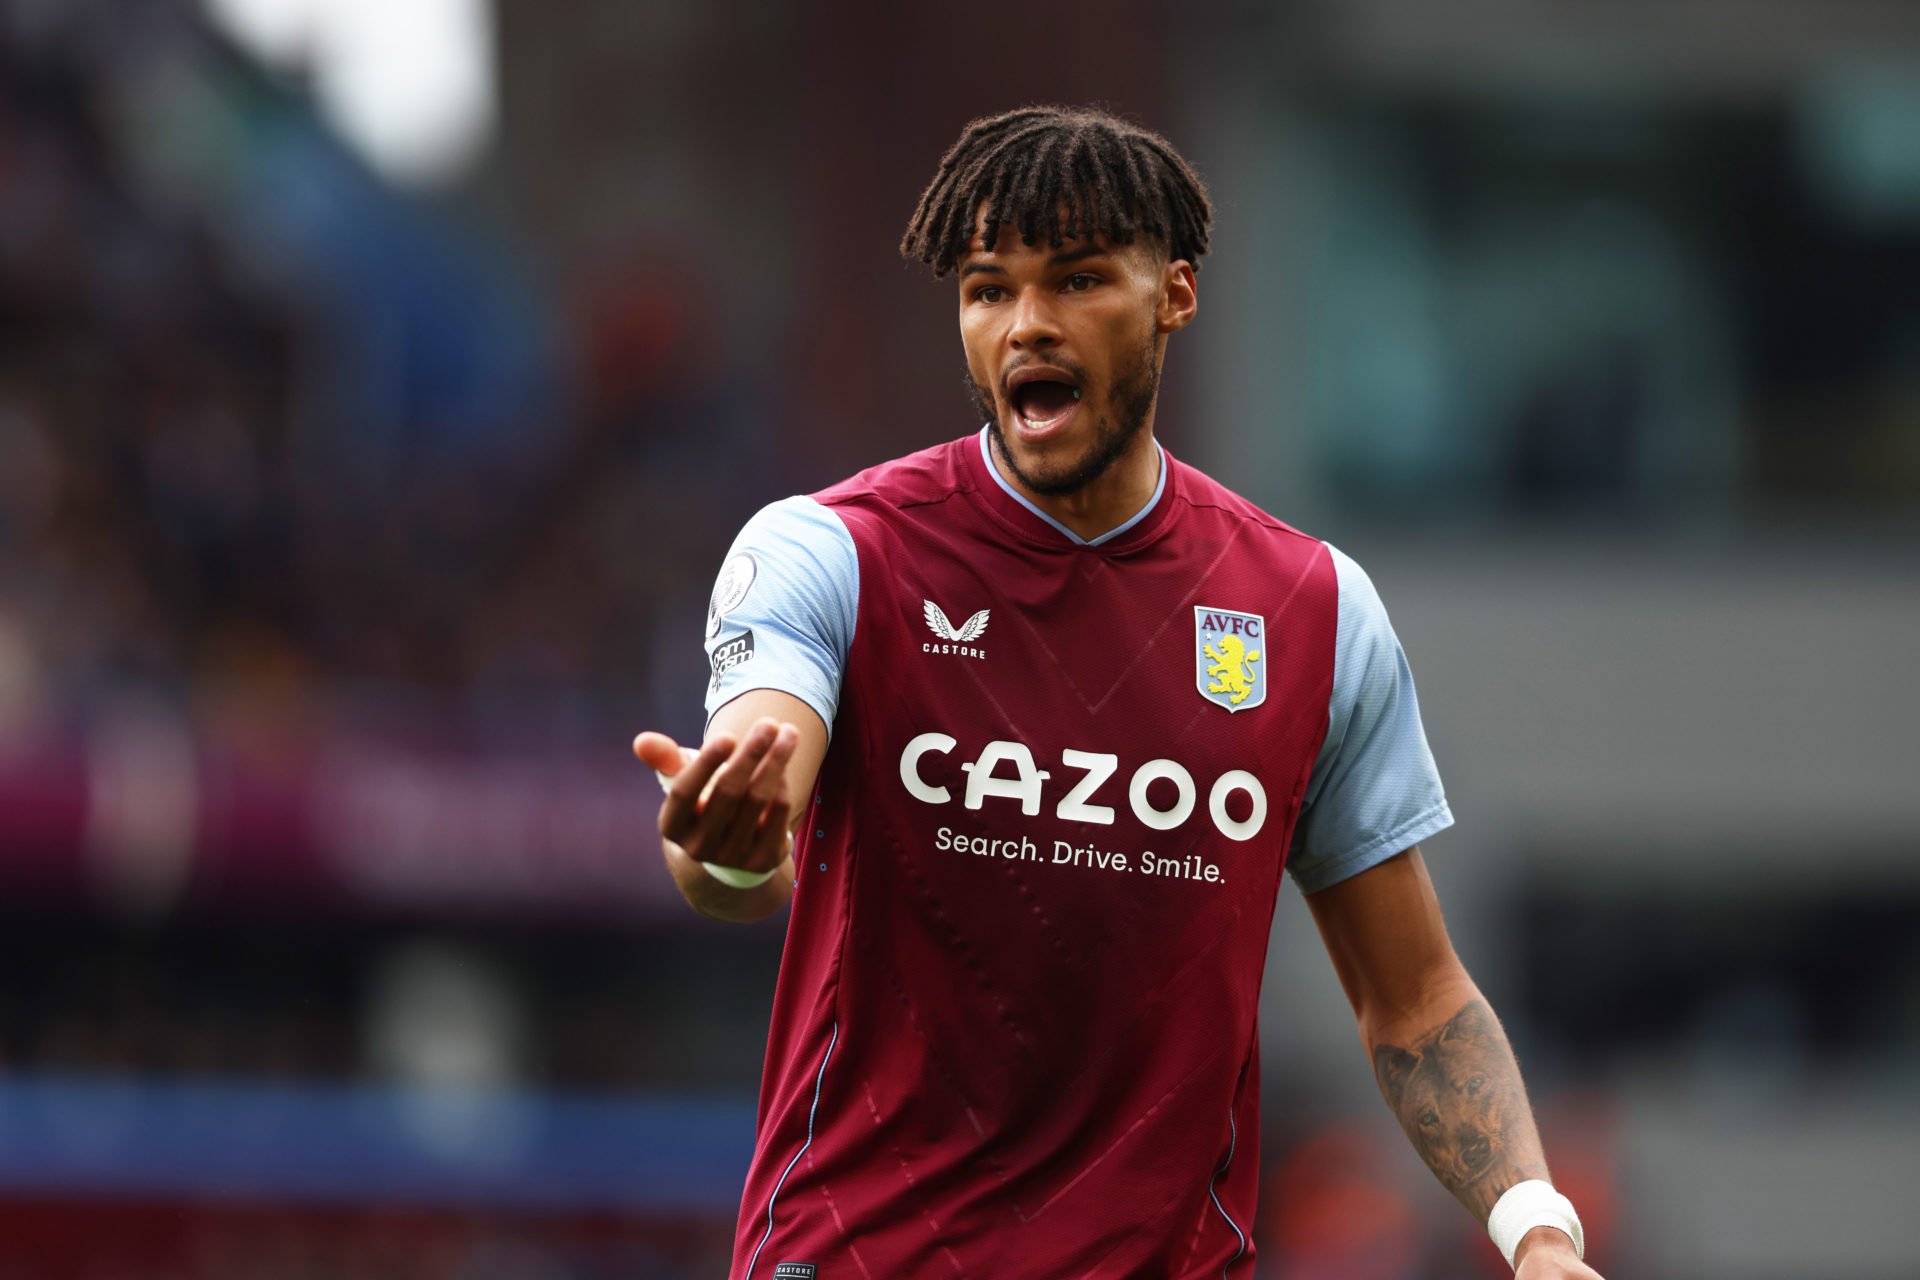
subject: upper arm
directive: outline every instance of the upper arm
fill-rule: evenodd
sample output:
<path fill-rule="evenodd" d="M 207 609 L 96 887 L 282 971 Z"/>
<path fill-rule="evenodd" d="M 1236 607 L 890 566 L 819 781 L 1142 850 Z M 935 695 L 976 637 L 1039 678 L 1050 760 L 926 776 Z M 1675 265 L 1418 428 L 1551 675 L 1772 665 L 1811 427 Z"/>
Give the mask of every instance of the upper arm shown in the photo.
<path fill-rule="evenodd" d="M 1467 980 L 1447 935 L 1436 894 L 1417 845 L 1323 891 L 1306 896 L 1306 901 L 1344 991 L 1363 1025 L 1390 1024 L 1399 1016 L 1422 1008 L 1437 987 Z"/>
<path fill-rule="evenodd" d="M 835 513 L 806 497 L 792 497 L 767 506 L 750 519 L 736 539 L 719 574 L 707 615 L 704 639 L 712 675 L 704 698 L 710 726 L 722 708 L 746 692 L 772 689 L 788 694 L 810 707 L 823 726 L 832 726 L 857 617 L 859 582 L 858 556 L 849 530 Z"/>
<path fill-rule="evenodd" d="M 826 751 L 857 618 L 859 562 L 850 532 L 835 513 L 806 497 L 793 497 L 771 504 L 752 516 L 735 540 L 720 571 L 706 618 L 705 642 L 712 674 L 706 692 L 707 738 L 723 733 L 740 737 L 762 716 L 797 725 L 801 737 L 786 771 L 795 822 L 803 812 Z"/>
<path fill-rule="evenodd" d="M 1372 582 L 1354 561 L 1331 546 L 1339 596 L 1333 679 L 1326 738 L 1313 768 L 1289 856 L 1289 872 L 1307 895 L 1315 894 L 1382 863 L 1450 825 L 1453 819 L 1425 736 L 1410 667 Z"/>

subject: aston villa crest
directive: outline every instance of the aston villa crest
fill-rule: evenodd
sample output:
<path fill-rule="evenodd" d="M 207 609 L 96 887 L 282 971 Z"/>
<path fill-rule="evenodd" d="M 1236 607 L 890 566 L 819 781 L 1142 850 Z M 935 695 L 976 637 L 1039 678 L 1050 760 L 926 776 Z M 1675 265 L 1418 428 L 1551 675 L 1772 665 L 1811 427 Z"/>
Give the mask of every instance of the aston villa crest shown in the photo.
<path fill-rule="evenodd" d="M 1249 709 L 1263 704 L 1267 690 L 1264 631 L 1264 620 L 1258 615 L 1201 606 L 1195 606 L 1196 687 L 1203 698 L 1232 712 Z"/>

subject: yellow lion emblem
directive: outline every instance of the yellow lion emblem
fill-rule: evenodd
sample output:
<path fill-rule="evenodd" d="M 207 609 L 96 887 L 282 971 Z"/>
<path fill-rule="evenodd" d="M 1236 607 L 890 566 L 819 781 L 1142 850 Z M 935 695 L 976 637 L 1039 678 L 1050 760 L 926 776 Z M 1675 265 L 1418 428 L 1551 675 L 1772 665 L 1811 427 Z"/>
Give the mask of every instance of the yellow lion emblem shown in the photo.
<path fill-rule="evenodd" d="M 1210 692 L 1229 694 L 1229 704 L 1237 706 L 1253 693 L 1254 674 L 1251 666 L 1262 659 L 1261 650 L 1248 651 L 1240 637 L 1229 635 L 1222 638 L 1218 650 L 1211 644 L 1205 645 L 1204 652 L 1212 662 L 1205 673 L 1212 678 L 1207 687 Z"/>

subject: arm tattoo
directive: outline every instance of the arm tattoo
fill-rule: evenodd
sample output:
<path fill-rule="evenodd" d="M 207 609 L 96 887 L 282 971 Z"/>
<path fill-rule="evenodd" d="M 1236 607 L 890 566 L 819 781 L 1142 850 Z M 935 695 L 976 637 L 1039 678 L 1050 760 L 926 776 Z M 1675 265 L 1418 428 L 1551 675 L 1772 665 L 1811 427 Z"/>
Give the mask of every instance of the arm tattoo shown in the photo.
<path fill-rule="evenodd" d="M 1447 1189 L 1483 1221 L 1503 1191 L 1522 1180 L 1549 1176 L 1516 1061 L 1494 1014 L 1484 1000 L 1474 999 L 1437 1028 L 1417 1038 L 1410 1048 L 1381 1043 L 1373 1048 L 1373 1065 L 1381 1090 L 1419 1154 Z"/>

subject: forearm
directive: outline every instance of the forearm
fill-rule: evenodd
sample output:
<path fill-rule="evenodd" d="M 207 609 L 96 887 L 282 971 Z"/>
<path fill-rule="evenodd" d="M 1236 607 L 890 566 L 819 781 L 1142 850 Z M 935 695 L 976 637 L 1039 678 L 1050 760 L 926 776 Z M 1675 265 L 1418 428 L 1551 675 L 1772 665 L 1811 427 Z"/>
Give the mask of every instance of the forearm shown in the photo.
<path fill-rule="evenodd" d="M 766 883 L 746 889 L 738 889 L 725 884 L 708 873 L 673 842 L 663 842 L 663 850 L 669 871 L 684 898 L 700 914 L 719 921 L 734 923 L 755 923 L 774 914 L 787 904 L 793 892 L 795 874 L 791 856 L 787 857 Z"/>
<path fill-rule="evenodd" d="M 1503 1192 L 1523 1180 L 1548 1178 L 1547 1165 L 1516 1060 L 1494 1012 L 1467 975 L 1455 965 L 1406 1009 L 1363 1013 L 1360 1026 L 1381 1091 L 1419 1154 L 1443 1185 L 1483 1223 Z"/>
<path fill-rule="evenodd" d="M 1420 1155 L 1444 1186 L 1484 1224 L 1505 1192 L 1524 1182 L 1549 1180 L 1546 1162 L 1513 1052 L 1493 1012 L 1458 960 L 1446 933 L 1433 888 L 1417 847 L 1306 899 L 1356 1018 L 1381 1091 Z M 1518 1242 L 1516 1280 L 1599 1280 L 1576 1256 L 1577 1222 L 1567 1221 L 1568 1230 L 1536 1225 Z M 1565 1218 L 1559 1202 L 1547 1219 L 1540 1216 L 1545 1207 L 1524 1192 L 1505 1207 L 1498 1243 L 1528 1223 Z"/>

